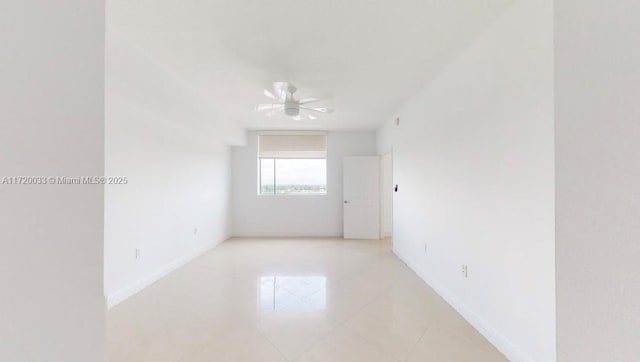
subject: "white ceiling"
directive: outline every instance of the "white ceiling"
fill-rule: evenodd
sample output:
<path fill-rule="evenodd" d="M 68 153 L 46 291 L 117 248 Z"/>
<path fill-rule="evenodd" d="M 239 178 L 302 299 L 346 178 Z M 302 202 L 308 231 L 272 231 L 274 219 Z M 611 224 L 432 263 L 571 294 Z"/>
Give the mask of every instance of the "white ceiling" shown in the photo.
<path fill-rule="evenodd" d="M 419 90 L 458 54 L 510 4 L 509 0 L 188 0 L 107 0 L 107 29 L 125 39 L 143 51 L 158 65 L 212 103 L 220 115 L 248 129 L 375 129 L 405 101 Z M 288 81 L 298 86 L 298 96 L 332 95 L 334 99 L 316 104 L 336 109 L 332 115 L 320 115 L 318 120 L 295 121 L 283 116 L 268 118 L 254 111 L 254 104 L 269 102 L 261 91 L 274 81 Z"/>

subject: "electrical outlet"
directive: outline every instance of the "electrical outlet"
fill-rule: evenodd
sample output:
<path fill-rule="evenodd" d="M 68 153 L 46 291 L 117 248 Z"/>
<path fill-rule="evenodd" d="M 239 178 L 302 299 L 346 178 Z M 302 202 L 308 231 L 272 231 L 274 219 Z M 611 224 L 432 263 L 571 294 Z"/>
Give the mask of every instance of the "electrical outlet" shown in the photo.
<path fill-rule="evenodd" d="M 193 230 L 193 234 L 196 235 L 197 235 L 198 231 L 198 228 L 194 228 Z"/>
<path fill-rule="evenodd" d="M 468 276 L 468 266 L 466 265 L 462 265 L 461 268 L 462 276 L 465 278 L 469 277 Z"/>
<path fill-rule="evenodd" d="M 135 259 L 139 259 L 141 257 L 142 251 L 141 249 L 137 248 L 135 250 Z"/>

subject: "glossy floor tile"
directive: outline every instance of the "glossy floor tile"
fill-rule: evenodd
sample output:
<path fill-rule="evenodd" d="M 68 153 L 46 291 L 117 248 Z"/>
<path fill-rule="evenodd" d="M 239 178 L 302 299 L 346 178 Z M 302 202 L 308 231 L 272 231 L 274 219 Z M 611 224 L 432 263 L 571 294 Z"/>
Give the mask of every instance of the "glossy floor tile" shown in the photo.
<path fill-rule="evenodd" d="M 369 362 L 386 361 L 505 361 L 503 356 L 391 252 L 389 240 L 363 241 L 335 239 L 231 239 L 108 311 L 108 350 L 110 362 L 254 361 L 258 362 L 285 361 Z"/>

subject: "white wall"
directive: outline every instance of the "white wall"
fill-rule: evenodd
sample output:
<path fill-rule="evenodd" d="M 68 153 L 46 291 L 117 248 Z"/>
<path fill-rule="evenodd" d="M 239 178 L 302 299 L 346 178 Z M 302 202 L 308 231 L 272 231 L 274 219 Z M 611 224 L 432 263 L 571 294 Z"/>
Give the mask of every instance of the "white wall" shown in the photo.
<path fill-rule="evenodd" d="M 103 245 L 103 187 L 94 185 L 0 185 L 0 311 L 0 361 L 105 361 L 105 308 L 102 285 Z M 0 6 L 0 80 L 0 178 L 12 176 L 99 176 L 103 174 L 104 144 L 103 92 L 104 56 L 104 1 L 37 1 L 4 1 Z"/>
<path fill-rule="evenodd" d="M 374 132 L 329 132 L 327 138 L 327 195 L 279 195 L 261 196 L 257 194 L 257 132 L 250 132 L 247 147 L 232 147 L 233 199 L 233 236 L 341 236 L 343 232 L 343 196 L 342 192 L 343 176 L 342 161 L 345 156 L 376 155 L 376 136 Z"/>
<path fill-rule="evenodd" d="M 227 136 L 222 137 L 209 133 L 206 114 L 199 113 L 204 109 L 190 90 L 175 80 L 134 48 L 122 43 L 123 40 L 108 33 L 107 46 L 106 109 L 106 150 L 105 173 L 110 176 L 127 176 L 127 185 L 107 185 L 105 193 L 105 293 L 110 307 L 119 302 L 229 237 L 230 233 L 230 148 L 226 142 Z M 213 115 L 210 122 L 219 126 L 219 135 L 232 134 Z M 141 254 L 136 259 L 136 249 L 141 249 Z"/>
<path fill-rule="evenodd" d="M 640 50 L 640 2 L 627 0 L 604 4 L 596 1 L 555 0 L 556 79 L 556 218 L 558 354 L 560 361 L 637 361 L 640 357 L 640 233 L 638 221 L 640 215 L 640 101 Z"/>
<path fill-rule="evenodd" d="M 438 77 L 399 110 L 400 126 L 389 119 L 378 132 L 378 152 L 383 153 L 394 147 L 394 183 L 399 184 L 399 192 L 394 194 L 394 251 L 508 357 L 513 360 L 555 361 L 554 221 L 553 24 L 552 5 L 550 1 L 517 1 L 472 44 L 441 72 Z M 461 264 L 468 264 L 468 278 L 462 278 Z"/>

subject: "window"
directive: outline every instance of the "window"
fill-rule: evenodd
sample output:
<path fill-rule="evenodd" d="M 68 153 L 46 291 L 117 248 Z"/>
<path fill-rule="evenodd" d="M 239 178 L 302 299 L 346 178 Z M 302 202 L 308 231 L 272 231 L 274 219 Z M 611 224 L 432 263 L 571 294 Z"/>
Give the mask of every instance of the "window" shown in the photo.
<path fill-rule="evenodd" d="M 326 194 L 326 159 L 286 159 L 260 158 L 260 194 Z"/>
<path fill-rule="evenodd" d="M 259 194 L 263 195 L 284 194 L 326 194 L 326 134 L 318 132 L 289 132 L 285 133 L 265 132 L 259 135 Z"/>

